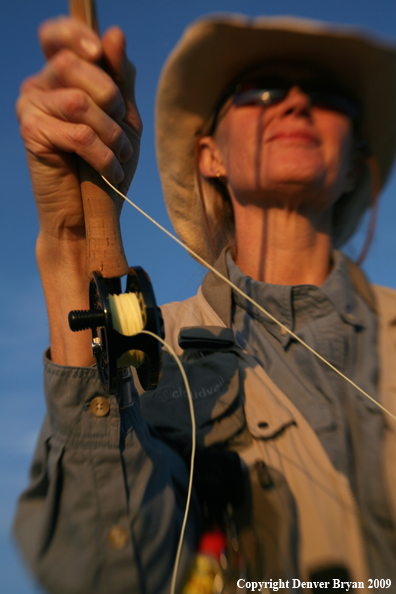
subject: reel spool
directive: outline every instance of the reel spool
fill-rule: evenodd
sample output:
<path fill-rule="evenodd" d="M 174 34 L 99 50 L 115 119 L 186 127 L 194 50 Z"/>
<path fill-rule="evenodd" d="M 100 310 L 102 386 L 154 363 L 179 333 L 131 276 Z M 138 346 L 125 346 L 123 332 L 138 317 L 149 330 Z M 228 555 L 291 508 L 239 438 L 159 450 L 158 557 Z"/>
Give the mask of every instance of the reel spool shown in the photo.
<path fill-rule="evenodd" d="M 90 310 L 84 311 L 70 311 L 69 316 L 69 326 L 72 331 L 91 329 L 92 333 L 92 348 L 100 378 L 103 388 L 109 393 L 116 393 L 119 380 L 124 370 L 122 366 L 117 365 L 117 360 L 125 353 L 129 351 L 141 351 L 144 355 L 142 364 L 137 369 L 138 378 L 144 390 L 154 389 L 158 383 L 161 369 L 161 345 L 155 338 L 140 332 L 131 336 L 123 335 L 114 328 L 114 322 L 111 310 L 109 296 L 122 294 L 121 279 L 117 277 L 111 278 L 103 278 L 100 272 L 95 272 L 90 282 L 89 295 Z M 149 277 L 141 267 L 130 267 L 128 273 L 125 293 L 135 293 L 137 297 L 146 322 L 144 328 L 163 338 L 164 334 L 162 316 L 157 306 Z"/>

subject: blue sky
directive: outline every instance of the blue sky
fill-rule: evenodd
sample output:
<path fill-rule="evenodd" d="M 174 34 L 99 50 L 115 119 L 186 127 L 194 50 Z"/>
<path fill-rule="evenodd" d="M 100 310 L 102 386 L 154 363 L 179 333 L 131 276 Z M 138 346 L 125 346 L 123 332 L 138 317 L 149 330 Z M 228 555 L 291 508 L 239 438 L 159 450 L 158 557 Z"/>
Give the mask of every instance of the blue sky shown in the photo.
<path fill-rule="evenodd" d="M 1 308 L 0 342 L 1 380 L 0 453 L 0 591 L 6 594 L 32 594 L 39 591 L 28 576 L 16 553 L 10 537 L 10 526 L 17 496 L 26 483 L 29 463 L 44 411 L 42 391 L 42 352 L 48 343 L 48 328 L 42 292 L 34 255 L 35 240 L 38 226 L 22 143 L 19 137 L 14 107 L 19 85 L 23 78 L 41 68 L 43 60 L 35 34 L 40 21 L 67 12 L 67 0 L 14 0 L 2 6 L 0 45 L 2 58 L 0 67 L 2 79 L 0 145 L 3 214 L 0 221 L 0 242 L 2 289 L 0 294 Z M 395 0 L 279 0 L 275 3 L 255 0 L 182 0 L 145 0 L 141 2 L 126 0 L 98 0 L 99 19 L 102 29 L 111 24 L 121 25 L 126 32 L 129 55 L 137 66 L 137 99 L 145 127 L 139 167 L 129 196 L 161 223 L 170 229 L 162 198 L 155 161 L 153 135 L 153 110 L 156 85 L 164 60 L 189 22 L 205 13 L 222 11 L 237 12 L 251 15 L 272 14 L 295 15 L 369 27 L 386 36 L 396 35 L 396 4 Z M 194 294 L 204 275 L 202 268 L 169 239 L 126 204 L 122 224 L 125 247 L 129 263 L 142 265 L 150 274 L 159 303 L 181 299 Z M 382 197 L 376 237 L 364 268 L 373 281 L 396 288 L 396 176 L 394 172 Z M 356 254 L 364 236 L 364 229 L 349 249 L 350 254 Z"/>

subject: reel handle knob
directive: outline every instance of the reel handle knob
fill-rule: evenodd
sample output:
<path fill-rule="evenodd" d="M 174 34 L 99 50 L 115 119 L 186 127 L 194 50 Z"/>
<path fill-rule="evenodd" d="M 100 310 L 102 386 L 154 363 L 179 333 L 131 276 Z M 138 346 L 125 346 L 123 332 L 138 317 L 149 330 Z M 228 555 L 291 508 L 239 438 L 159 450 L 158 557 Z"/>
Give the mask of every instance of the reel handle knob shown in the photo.
<path fill-rule="evenodd" d="M 98 327 L 104 327 L 106 322 L 105 313 L 101 310 L 74 310 L 69 312 L 68 316 L 69 326 L 71 331 L 75 332 L 90 329 L 92 330 Z"/>

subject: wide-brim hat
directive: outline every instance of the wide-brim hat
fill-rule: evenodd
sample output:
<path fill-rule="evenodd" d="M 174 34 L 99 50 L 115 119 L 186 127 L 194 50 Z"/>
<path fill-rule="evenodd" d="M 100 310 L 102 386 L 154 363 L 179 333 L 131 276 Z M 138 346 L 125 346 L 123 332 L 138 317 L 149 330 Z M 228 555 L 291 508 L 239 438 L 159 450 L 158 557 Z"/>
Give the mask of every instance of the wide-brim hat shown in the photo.
<path fill-rule="evenodd" d="M 253 66 L 276 60 L 307 63 L 329 73 L 348 92 L 359 100 L 362 112 L 361 135 L 378 164 L 380 188 L 384 185 L 392 167 L 396 149 L 396 46 L 364 30 L 291 17 L 261 17 L 254 19 L 228 14 L 205 17 L 195 22 L 187 29 L 165 64 L 160 78 L 156 103 L 156 150 L 165 201 L 171 221 L 180 239 L 207 261 L 213 262 L 219 252 L 232 239 L 233 231 L 232 209 L 218 186 L 202 178 L 201 202 L 196 175 L 195 152 L 196 140 L 204 132 L 227 86 L 241 73 Z M 372 194 L 369 168 L 365 165 L 356 189 L 350 194 L 342 196 L 334 207 L 333 246 L 340 247 L 352 236 L 370 203 Z"/>

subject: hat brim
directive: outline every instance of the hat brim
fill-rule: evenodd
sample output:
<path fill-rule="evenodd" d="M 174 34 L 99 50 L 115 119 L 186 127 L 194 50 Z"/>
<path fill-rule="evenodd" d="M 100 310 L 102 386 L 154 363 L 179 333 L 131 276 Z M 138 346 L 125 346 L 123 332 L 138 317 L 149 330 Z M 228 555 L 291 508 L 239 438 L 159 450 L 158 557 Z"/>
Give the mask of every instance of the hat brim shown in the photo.
<path fill-rule="evenodd" d="M 159 83 L 156 105 L 156 142 L 157 156 L 165 200 L 170 218 L 179 237 L 191 248 L 209 261 L 213 261 L 214 256 L 202 215 L 195 181 L 195 142 L 210 119 L 225 88 L 237 75 L 254 65 L 276 60 L 308 63 L 329 72 L 351 95 L 359 99 L 363 115 L 361 133 L 378 162 L 381 188 L 385 182 L 393 164 L 396 148 L 396 54 L 394 46 L 379 40 L 362 30 L 289 17 L 258 18 L 251 20 L 239 15 L 222 15 L 199 20 L 189 27 L 165 64 Z M 334 222 L 333 244 L 339 247 L 352 235 L 370 201 L 370 179 L 365 170 L 355 192 L 347 198 Z M 219 208 L 222 198 L 213 194 L 213 186 L 205 188 L 212 195 L 209 201 L 215 200 L 215 206 L 209 206 L 209 216 L 216 235 L 217 227 L 222 224 Z M 220 232 L 219 249 L 225 241 Z"/>

